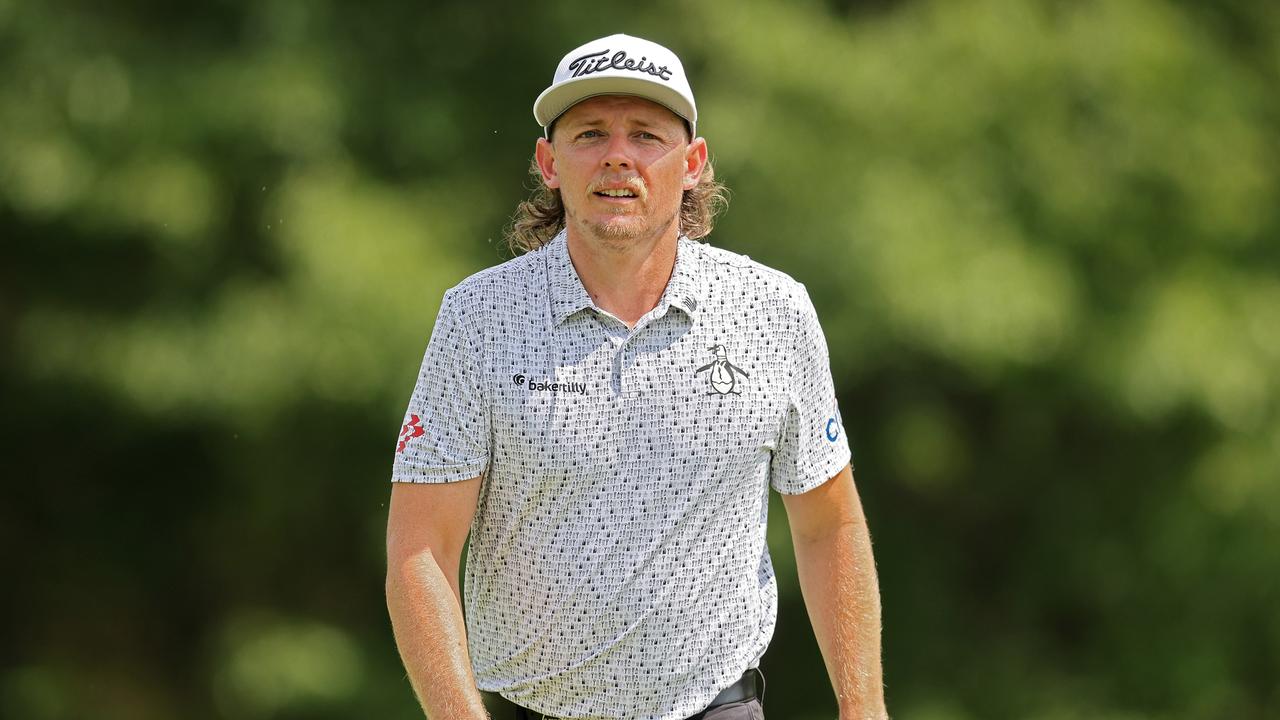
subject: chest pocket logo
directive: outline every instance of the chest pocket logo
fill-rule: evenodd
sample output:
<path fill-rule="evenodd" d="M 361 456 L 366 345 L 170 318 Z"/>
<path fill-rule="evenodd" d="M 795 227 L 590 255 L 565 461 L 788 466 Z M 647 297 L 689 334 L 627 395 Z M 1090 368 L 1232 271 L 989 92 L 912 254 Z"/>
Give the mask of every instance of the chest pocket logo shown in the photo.
<path fill-rule="evenodd" d="M 715 359 L 711 362 L 695 370 L 695 375 L 704 371 L 709 371 L 708 378 L 712 394 L 722 395 L 735 394 L 742 394 L 737 388 L 741 378 L 748 378 L 749 374 L 729 362 L 726 349 L 723 345 L 718 344 L 709 348 L 710 352 L 714 353 Z"/>

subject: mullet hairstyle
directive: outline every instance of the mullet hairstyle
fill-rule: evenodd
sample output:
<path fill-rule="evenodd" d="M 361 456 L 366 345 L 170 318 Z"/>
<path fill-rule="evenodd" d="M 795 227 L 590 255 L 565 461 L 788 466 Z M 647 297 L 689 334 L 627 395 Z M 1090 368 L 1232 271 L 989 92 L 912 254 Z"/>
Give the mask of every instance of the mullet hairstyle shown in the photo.
<path fill-rule="evenodd" d="M 565 226 L 565 210 L 559 190 L 550 188 L 544 182 L 535 158 L 531 163 L 529 171 L 533 184 L 531 197 L 520 203 L 504 232 L 505 238 L 514 255 L 539 249 L 556 236 Z M 701 239 L 711 233 L 716 217 L 728 205 L 729 193 L 727 186 L 716 181 L 712 161 L 708 158 L 699 181 L 695 187 L 683 192 L 678 222 L 680 233 L 692 239 Z"/>

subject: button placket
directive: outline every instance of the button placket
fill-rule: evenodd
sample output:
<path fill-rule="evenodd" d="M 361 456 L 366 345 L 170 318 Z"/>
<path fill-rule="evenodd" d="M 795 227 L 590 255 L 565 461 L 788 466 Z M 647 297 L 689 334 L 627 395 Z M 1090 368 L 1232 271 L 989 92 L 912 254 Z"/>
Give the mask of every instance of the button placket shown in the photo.
<path fill-rule="evenodd" d="M 643 394 L 643 379 L 636 374 L 640 371 L 637 347 L 641 334 L 647 331 L 652 332 L 651 326 L 656 326 L 659 320 L 666 316 L 668 307 L 660 306 L 640 319 L 634 327 L 628 328 L 619 321 L 614 321 L 611 315 L 601 321 L 613 346 L 613 356 L 611 360 L 611 384 L 614 395 L 622 399 L 637 398 Z"/>
<path fill-rule="evenodd" d="M 610 348 L 608 352 L 610 396 L 615 398 L 621 397 L 623 377 L 622 366 L 622 349 L 624 345 L 629 331 L 623 323 L 607 313 L 600 312 L 596 317 L 608 340 Z"/>
<path fill-rule="evenodd" d="M 614 372 L 614 382 L 616 390 L 618 396 L 623 398 L 627 397 L 627 361 L 629 336 L 614 336 L 613 368 Z"/>
<path fill-rule="evenodd" d="M 616 395 L 620 396 L 624 396 L 625 381 L 624 366 L 624 346 L 615 340 L 614 349 L 612 356 L 612 382 Z"/>
<path fill-rule="evenodd" d="M 630 341 L 633 337 L 624 342 L 618 352 L 619 372 L 620 381 L 619 387 L 623 398 L 635 398 L 641 395 L 638 363 L 635 348 L 635 344 Z"/>

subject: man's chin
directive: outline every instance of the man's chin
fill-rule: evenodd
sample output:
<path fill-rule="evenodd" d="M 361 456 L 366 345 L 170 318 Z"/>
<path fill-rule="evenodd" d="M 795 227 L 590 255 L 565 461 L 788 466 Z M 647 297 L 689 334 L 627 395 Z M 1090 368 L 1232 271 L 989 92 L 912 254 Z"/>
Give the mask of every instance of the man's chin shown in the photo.
<path fill-rule="evenodd" d="M 633 240 L 644 236 L 650 229 L 644 223 L 634 222 L 629 219 L 623 220 L 616 219 L 606 222 L 594 223 L 590 226 L 594 234 L 601 239 L 617 241 L 624 241 Z"/>
<path fill-rule="evenodd" d="M 655 222 L 649 216 L 633 215 L 626 216 L 618 215 L 599 218 L 593 220 L 571 218 L 582 230 L 601 241 L 609 244 L 616 248 L 626 247 L 635 242 L 661 234 L 677 219 L 673 215 L 667 223 Z"/>

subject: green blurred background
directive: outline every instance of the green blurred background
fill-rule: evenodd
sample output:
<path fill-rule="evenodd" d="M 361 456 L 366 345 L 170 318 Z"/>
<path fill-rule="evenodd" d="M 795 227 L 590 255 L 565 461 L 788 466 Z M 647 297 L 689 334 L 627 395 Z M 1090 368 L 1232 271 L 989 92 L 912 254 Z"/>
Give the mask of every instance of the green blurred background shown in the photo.
<path fill-rule="evenodd" d="M 1266 1 L 755 1 L 633 4 L 338 2 L 334 0 L 50 2 L 0 0 L 0 383 L 5 490 L 0 533 L 6 580 L 0 599 L 0 716 L 25 719 L 420 718 L 395 650 L 383 599 L 385 509 L 395 437 L 443 289 L 507 256 L 500 230 L 527 188 L 526 168 L 538 130 L 529 109 L 564 51 L 618 30 L 662 41 L 682 54 L 699 98 L 702 130 L 734 201 L 710 241 L 780 268 L 807 284 L 823 319 L 880 570 L 889 708 L 900 720 L 1280 718 L 1280 4 Z M 778 630 L 765 662 L 771 719 L 833 719 L 835 706 L 799 595 L 783 512 L 775 496 L 771 537 L 783 599 Z"/>

